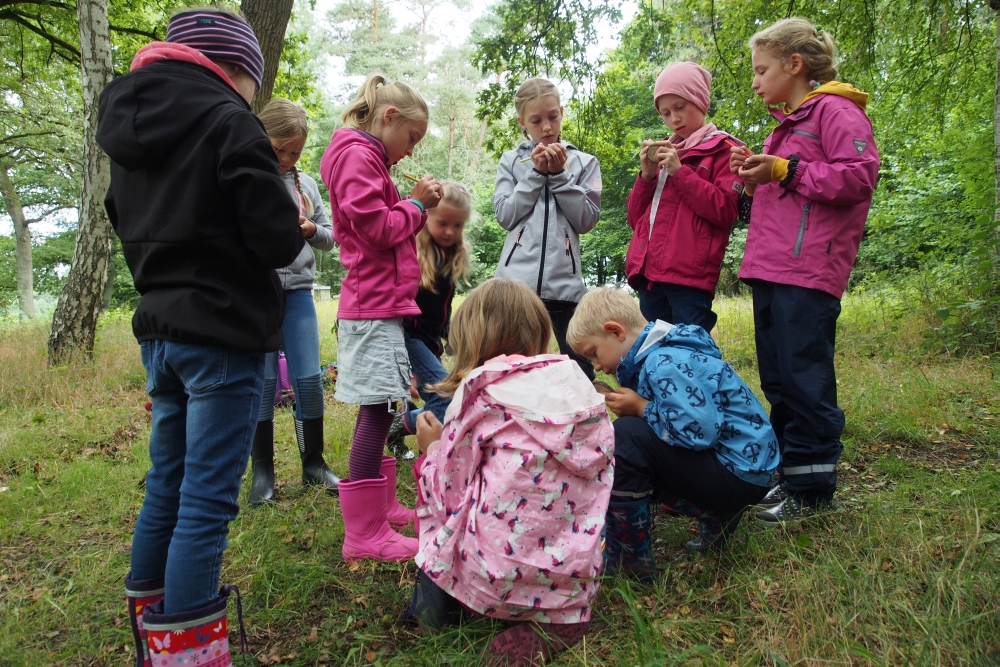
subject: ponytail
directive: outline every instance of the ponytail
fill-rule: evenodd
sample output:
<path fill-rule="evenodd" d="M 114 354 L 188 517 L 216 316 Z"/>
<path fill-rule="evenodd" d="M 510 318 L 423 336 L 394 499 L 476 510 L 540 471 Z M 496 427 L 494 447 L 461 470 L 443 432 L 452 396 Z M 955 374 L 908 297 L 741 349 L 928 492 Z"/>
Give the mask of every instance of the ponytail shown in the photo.
<path fill-rule="evenodd" d="M 304 192 L 300 179 L 298 169 L 293 165 L 291 168 L 293 175 L 295 185 L 302 201 L 306 216 L 311 218 L 315 210 L 313 203 L 310 199 Z"/>
<path fill-rule="evenodd" d="M 407 84 L 398 81 L 391 83 L 382 75 L 373 75 L 368 77 L 355 97 L 343 112 L 342 118 L 345 126 L 366 131 L 372 128 L 382 110 L 389 107 L 394 107 L 401 118 L 408 120 L 426 120 L 429 116 L 429 111 L 426 103 L 420 94 Z"/>

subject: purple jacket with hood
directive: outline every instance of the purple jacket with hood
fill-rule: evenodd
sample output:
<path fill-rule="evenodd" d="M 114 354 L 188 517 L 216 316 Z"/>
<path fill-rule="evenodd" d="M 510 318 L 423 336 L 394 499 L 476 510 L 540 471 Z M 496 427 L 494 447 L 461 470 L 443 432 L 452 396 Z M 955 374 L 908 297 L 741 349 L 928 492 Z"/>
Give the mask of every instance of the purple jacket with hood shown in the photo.
<path fill-rule="evenodd" d="M 790 180 L 765 184 L 755 189 L 746 248 L 739 276 L 744 281 L 756 279 L 820 290 L 841 299 L 846 288 L 862 237 L 880 165 L 871 123 L 864 111 L 868 95 L 847 84 L 830 81 L 810 94 L 800 107 L 787 116 L 779 109 L 770 110 L 780 123 L 764 143 L 762 152 L 788 159 L 797 156 L 798 163 Z"/>
<path fill-rule="evenodd" d="M 329 191 L 334 240 L 340 245 L 340 260 L 348 271 L 342 283 L 337 318 L 350 320 L 381 319 L 421 315 L 415 300 L 420 279 L 415 237 L 426 221 L 426 214 L 416 205 L 402 200 L 389 174 L 386 153 L 378 138 L 359 130 L 342 128 L 335 131 L 321 161 L 320 174 Z"/>

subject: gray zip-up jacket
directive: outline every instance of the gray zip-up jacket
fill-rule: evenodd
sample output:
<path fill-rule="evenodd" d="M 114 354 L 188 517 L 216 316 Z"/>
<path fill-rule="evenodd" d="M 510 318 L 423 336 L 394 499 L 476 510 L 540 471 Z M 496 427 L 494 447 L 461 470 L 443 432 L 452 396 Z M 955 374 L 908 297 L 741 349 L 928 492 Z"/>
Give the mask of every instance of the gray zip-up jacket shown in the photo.
<path fill-rule="evenodd" d="M 527 140 L 512 150 L 504 153 L 499 163 L 494 194 L 492 201 L 498 223 L 508 231 L 495 277 L 521 280 L 533 288 L 542 299 L 578 302 L 586 291 L 581 274 L 579 236 L 593 229 L 600 219 L 601 174 L 597 158 L 563 142 L 567 150 L 566 169 L 558 173 L 544 174 L 535 170 L 532 161 L 520 162 L 529 156 L 536 143 Z"/>
<path fill-rule="evenodd" d="M 335 245 L 332 235 L 332 225 L 325 212 L 324 205 L 315 180 L 299 169 L 299 176 L 304 195 L 312 202 L 314 211 L 310 219 L 316 226 L 316 233 L 312 238 L 306 239 L 306 243 L 292 264 L 276 271 L 284 290 L 312 289 L 315 273 L 315 260 L 313 248 L 324 251 L 331 251 Z M 294 201 L 298 202 L 298 193 L 291 168 L 281 175 Z"/>

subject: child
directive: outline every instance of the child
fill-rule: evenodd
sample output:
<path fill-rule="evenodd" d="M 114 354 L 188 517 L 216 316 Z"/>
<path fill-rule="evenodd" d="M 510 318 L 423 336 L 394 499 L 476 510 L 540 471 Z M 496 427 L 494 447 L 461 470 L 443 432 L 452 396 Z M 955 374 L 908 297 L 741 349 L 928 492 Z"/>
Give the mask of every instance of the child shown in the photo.
<path fill-rule="evenodd" d="M 136 54 L 130 73 L 111 82 L 101 95 L 97 140 L 112 160 L 110 186 L 105 202 L 141 299 L 133 319 L 133 331 L 140 344 L 153 411 L 149 450 L 152 466 L 145 479 L 145 495 L 131 546 L 131 572 L 124 580 L 136 650 L 135 667 L 148 666 L 154 646 L 156 665 L 181 663 L 188 652 L 214 651 L 211 664 L 229 665 L 226 607 L 231 587 L 218 585 L 229 523 L 238 512 L 237 498 L 261 404 L 265 354 L 279 347 L 284 300 L 274 269 L 291 263 L 304 245 L 296 207 L 278 173 L 278 163 L 267 137 L 249 106 L 260 83 L 264 62 L 253 31 L 240 16 L 209 8 L 178 12 L 169 22 L 165 41 L 146 45 Z"/>
<path fill-rule="evenodd" d="M 551 318 L 560 352 L 571 356 L 592 381 L 595 375 L 589 362 L 575 354 L 566 343 L 565 331 L 576 304 L 585 292 L 580 263 L 579 235 L 593 230 L 600 218 L 601 173 L 596 158 L 560 141 L 560 130 L 563 113 L 558 89 L 546 79 L 532 78 L 522 84 L 514 97 L 517 119 L 527 140 L 504 154 L 498 167 L 493 203 L 498 223 L 508 231 L 495 277 L 518 279 L 528 284 L 542 300 Z"/>
<path fill-rule="evenodd" d="M 879 169 L 879 157 L 865 109 L 868 95 L 845 83 L 836 82 L 833 37 L 801 18 L 783 20 L 752 37 L 753 88 L 767 105 L 784 104 L 770 110 L 779 123 L 764 144 L 762 155 L 750 156 L 742 149 L 732 149 L 731 169 L 743 178 L 748 188 L 741 204 L 742 213 L 750 223 L 746 248 L 739 276 L 752 287 L 758 363 L 762 389 L 771 406 L 771 418 L 781 446 L 781 483 L 768 494 L 757 517 L 763 524 L 776 525 L 810 515 L 829 505 L 836 487 L 836 465 L 842 449 L 843 412 L 838 405 L 834 357 L 836 324 L 841 308 L 840 304 L 860 243 Z"/>
<path fill-rule="evenodd" d="M 321 196 L 314 180 L 296 168 L 308 135 L 308 121 L 304 108 L 283 98 L 272 98 L 259 115 L 279 162 L 279 174 L 300 210 L 299 225 L 307 242 L 293 263 L 279 270 L 278 275 L 284 290 L 286 308 L 282 328 L 282 342 L 295 395 L 295 428 L 302 465 L 302 483 L 320 485 L 335 494 L 339 481 L 324 461 L 323 417 L 324 407 L 320 359 L 318 324 L 312 292 L 315 262 L 313 248 L 328 251 L 333 248 L 332 227 L 324 212 Z M 274 485 L 273 399 L 278 372 L 278 352 L 270 352 L 265 363 L 264 397 L 251 451 L 252 484 L 248 499 L 251 506 L 273 499 Z"/>
<path fill-rule="evenodd" d="M 654 498 L 674 512 L 699 518 L 701 537 L 686 544 L 694 552 L 724 546 L 727 534 L 735 530 L 744 509 L 762 499 L 771 485 L 779 457 L 776 437 L 757 398 L 721 355 L 713 340 L 700 326 L 647 323 L 634 299 L 622 290 L 597 287 L 584 296 L 569 327 L 567 338 L 577 351 L 594 363 L 596 369 L 616 376 L 621 387 L 605 396 L 608 407 L 619 417 L 615 422 L 615 477 L 607 528 L 606 555 L 612 564 L 622 566 L 647 579 L 656 574 L 650 547 L 649 504 Z"/>
<path fill-rule="evenodd" d="M 441 203 L 428 213 L 427 226 L 417 234 L 417 248 L 421 271 L 420 286 L 416 299 L 421 311 L 420 316 L 403 319 L 406 347 L 425 409 L 432 412 L 442 422 L 450 400 L 426 388 L 443 380 L 449 374 L 439 359 L 445 350 L 441 339 L 447 337 L 452 308 L 452 302 L 457 281 L 466 278 L 471 271 L 470 248 L 463 238 L 463 229 L 471 213 L 471 195 L 462 184 L 450 181 L 442 181 L 443 195 Z M 403 441 L 406 435 L 415 435 L 415 421 L 421 410 L 408 402 L 408 409 L 394 420 L 389 439 L 389 449 L 398 455 L 409 453 Z"/>
<path fill-rule="evenodd" d="M 420 571 L 410 612 L 426 629 L 437 630 L 464 610 L 519 623 L 493 639 L 491 664 L 529 665 L 577 642 L 587 630 L 601 564 L 601 534 L 612 481 L 613 435 L 604 402 L 577 365 L 566 357 L 546 354 L 552 330 L 545 306 L 527 285 L 519 281 L 492 278 L 473 290 L 456 312 L 449 341 L 455 352 L 455 369 L 433 389 L 453 397 L 443 427 L 430 410 L 418 417 L 418 445 L 425 456 L 418 461 L 419 551 L 415 559 Z M 534 628 L 545 630 L 541 638 Z"/>
<path fill-rule="evenodd" d="M 645 319 L 697 325 L 710 333 L 717 320 L 712 304 L 732 224 L 736 220 L 742 183 L 729 169 L 731 137 L 705 120 L 710 101 L 711 74 L 695 62 L 677 62 L 667 66 L 657 78 L 653 94 L 655 107 L 673 134 L 665 141 L 644 141 L 640 155 L 641 168 L 628 200 L 627 219 L 634 232 L 626 257 L 626 273 L 629 284 L 638 292 L 640 308 Z"/>
<path fill-rule="evenodd" d="M 401 201 L 388 169 L 410 154 L 427 131 L 428 108 L 421 95 L 403 82 L 388 83 L 383 76 L 370 76 L 343 115 L 344 127 L 335 131 L 321 162 L 321 177 L 329 190 L 335 241 L 340 245 L 340 259 L 348 271 L 342 283 L 338 312 L 338 378 L 335 396 L 338 400 L 360 405 L 349 460 L 349 480 L 340 481 L 339 492 L 345 525 L 344 559 L 350 561 L 366 558 L 388 561 L 409 561 L 416 552 L 417 542 L 392 530 L 412 522 L 413 512 L 400 505 L 396 498 L 395 458 L 381 456 L 397 402 L 409 396 L 410 370 L 405 345 L 402 318 L 421 315 L 415 299 L 420 279 L 415 237 L 426 221 L 426 211 L 441 200 L 441 184 L 428 175 L 417 182 L 408 199 Z"/>

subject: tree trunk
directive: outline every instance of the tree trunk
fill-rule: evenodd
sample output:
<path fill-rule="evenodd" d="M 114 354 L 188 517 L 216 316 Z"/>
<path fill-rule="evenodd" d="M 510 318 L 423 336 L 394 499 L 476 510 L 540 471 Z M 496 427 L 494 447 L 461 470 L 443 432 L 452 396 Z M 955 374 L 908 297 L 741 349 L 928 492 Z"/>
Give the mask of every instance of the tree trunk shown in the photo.
<path fill-rule="evenodd" d="M 448 178 L 451 179 L 453 172 L 453 161 L 454 139 L 455 115 L 449 115 L 449 138 L 448 159 L 447 168 Z"/>
<path fill-rule="evenodd" d="M 15 236 L 16 286 L 20 313 L 22 318 L 30 319 L 35 316 L 33 289 L 32 253 L 30 232 L 25 218 L 21 201 L 9 176 L 7 164 L 2 164 L 0 168 L 0 189 L 8 212 L 12 218 Z"/>
<path fill-rule="evenodd" d="M 374 0 L 373 32 L 374 37 L 373 40 L 373 44 L 378 44 L 378 13 L 379 9 L 378 0 Z"/>
<path fill-rule="evenodd" d="M 260 89 L 252 101 L 252 109 L 258 114 L 271 99 L 282 51 L 285 34 L 295 0 L 242 0 L 241 9 L 256 34 L 264 59 L 264 70 Z"/>
<path fill-rule="evenodd" d="M 89 357 L 93 350 L 98 316 L 102 300 L 110 254 L 112 231 L 103 203 L 110 181 L 110 161 L 96 142 L 96 131 L 99 94 L 112 79 L 113 73 L 107 7 L 107 0 L 77 0 L 83 91 L 83 135 L 82 186 L 78 228 L 71 268 L 55 309 L 49 343 L 49 364 L 58 365 L 69 363 L 77 351 L 85 351 Z"/>

